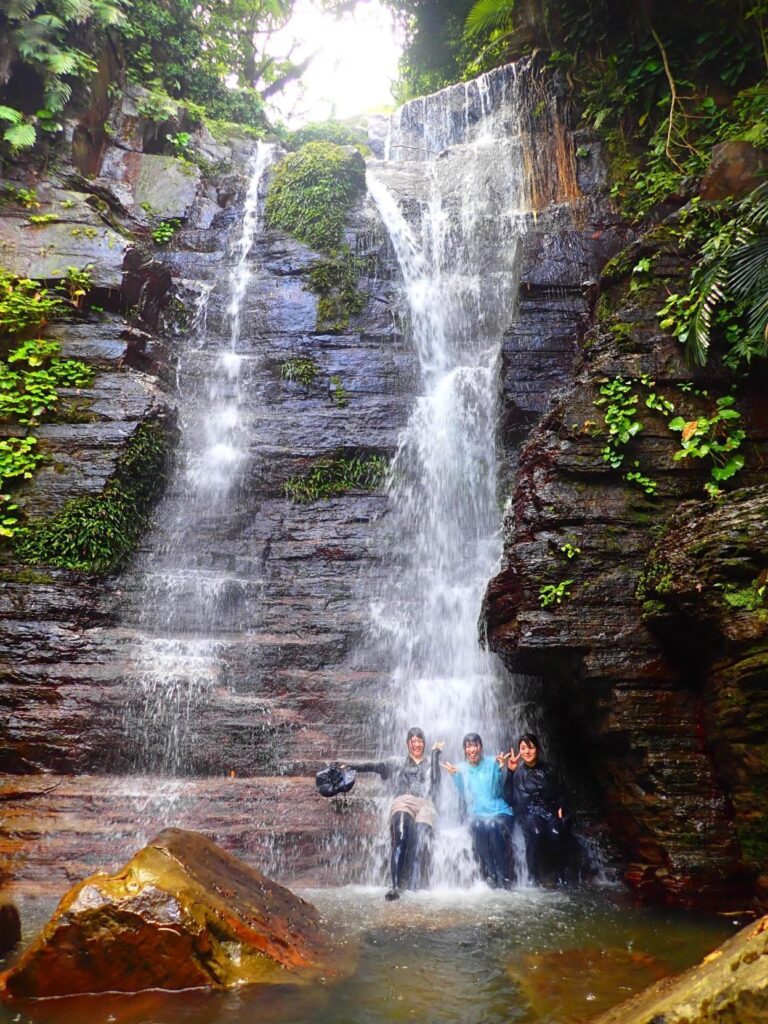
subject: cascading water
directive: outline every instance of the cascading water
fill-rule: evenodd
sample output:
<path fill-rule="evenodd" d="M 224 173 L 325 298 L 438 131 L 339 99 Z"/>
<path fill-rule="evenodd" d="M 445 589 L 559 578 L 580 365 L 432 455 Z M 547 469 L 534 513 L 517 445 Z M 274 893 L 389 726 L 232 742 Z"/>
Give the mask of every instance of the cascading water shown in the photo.
<path fill-rule="evenodd" d="M 377 638 L 391 671 L 391 686 L 382 715 L 382 755 L 403 750 L 406 727 L 419 723 L 427 732 L 428 742 L 446 740 L 446 759 L 461 758 L 461 737 L 468 731 L 480 731 L 491 755 L 518 732 L 511 681 L 496 658 L 483 650 L 478 642 L 477 621 L 483 592 L 501 553 L 495 453 L 500 351 L 504 331 L 515 313 L 519 240 L 525 226 L 526 193 L 519 127 L 508 122 L 516 107 L 513 97 L 497 108 L 490 99 L 497 76 L 487 76 L 468 87 L 456 87 L 404 106 L 391 120 L 386 152 L 412 161 L 406 165 L 371 165 L 368 177 L 369 192 L 387 228 L 403 277 L 411 334 L 419 357 L 423 391 L 401 436 L 390 474 L 392 571 L 372 610 Z M 465 883 L 473 875 L 466 831 L 457 827 L 446 775 L 444 809 L 436 852 L 436 882 Z M 405 196 L 419 195 L 418 212 L 408 218 L 396 198 L 406 176 Z M 501 694 L 505 694 L 505 720 L 500 721 Z"/>
<path fill-rule="evenodd" d="M 259 228 L 260 193 L 273 148 L 259 142 L 251 160 L 240 235 L 233 247 L 231 271 L 221 286 L 227 290 L 225 329 L 208 330 L 209 306 L 220 287 L 217 282 L 195 282 L 199 297 L 186 349 L 180 357 L 177 375 L 180 400 L 181 446 L 171 486 L 156 515 L 153 542 L 138 566 L 140 593 L 137 632 L 140 640 L 135 657 L 134 698 L 127 711 L 127 727 L 134 742 L 136 768 L 174 775 L 188 772 L 195 739 L 195 716 L 203 700 L 224 683 L 221 650 L 236 623 L 233 614 L 244 592 L 259 586 L 258 580 L 243 579 L 224 564 L 216 564 L 215 545 L 200 542 L 228 529 L 233 515 L 232 497 L 244 470 L 247 438 L 243 435 L 240 377 L 241 310 L 249 283 L 249 255 Z"/>

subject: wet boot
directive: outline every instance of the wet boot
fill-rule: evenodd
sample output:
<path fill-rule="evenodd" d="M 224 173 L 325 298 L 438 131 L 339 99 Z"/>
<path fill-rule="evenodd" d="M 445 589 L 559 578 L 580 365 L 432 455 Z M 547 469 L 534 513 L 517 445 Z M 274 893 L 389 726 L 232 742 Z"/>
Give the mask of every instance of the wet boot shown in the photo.
<path fill-rule="evenodd" d="M 391 858 L 390 863 L 392 887 L 385 895 L 386 900 L 395 900 L 399 898 L 401 890 L 409 885 L 410 877 L 410 872 L 413 855 L 415 826 L 413 817 L 405 812 L 397 812 L 391 816 L 390 822 L 391 844 Z"/>
<path fill-rule="evenodd" d="M 432 867 L 433 839 L 433 830 L 427 823 L 415 823 L 414 855 L 412 873 L 412 889 L 425 889 L 429 887 Z"/>

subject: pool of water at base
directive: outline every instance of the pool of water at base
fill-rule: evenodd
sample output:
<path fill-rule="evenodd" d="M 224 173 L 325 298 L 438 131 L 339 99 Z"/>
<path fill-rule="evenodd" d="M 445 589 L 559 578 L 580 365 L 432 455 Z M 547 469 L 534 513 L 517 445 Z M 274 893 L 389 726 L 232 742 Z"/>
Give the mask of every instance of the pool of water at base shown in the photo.
<path fill-rule="evenodd" d="M 305 986 L 251 986 L 225 992 L 198 990 L 174 993 L 152 991 L 130 996 L 104 995 L 0 1004 L 0 1024 L 256 1024 L 445 1024 L 581 1024 L 660 978 L 692 965 L 746 921 L 633 908 L 622 889 L 489 891 L 486 887 L 407 894 L 397 903 L 385 903 L 382 889 L 352 886 L 299 892 L 322 912 L 325 927 L 336 941 L 338 976 Z M 27 922 L 39 926 L 52 910 L 51 904 L 26 900 L 20 909 Z"/>

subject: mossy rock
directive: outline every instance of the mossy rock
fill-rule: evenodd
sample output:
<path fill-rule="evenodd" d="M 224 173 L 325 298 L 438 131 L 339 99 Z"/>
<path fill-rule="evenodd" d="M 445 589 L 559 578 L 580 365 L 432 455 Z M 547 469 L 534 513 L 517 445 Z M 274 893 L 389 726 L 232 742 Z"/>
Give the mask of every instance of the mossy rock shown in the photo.
<path fill-rule="evenodd" d="M 345 222 L 350 208 L 365 191 L 365 165 L 360 153 L 331 143 L 318 141 L 306 143 L 298 152 L 288 154 L 275 169 L 265 208 L 267 222 L 270 227 L 281 229 L 319 252 L 329 253 L 335 251 L 341 244 Z"/>

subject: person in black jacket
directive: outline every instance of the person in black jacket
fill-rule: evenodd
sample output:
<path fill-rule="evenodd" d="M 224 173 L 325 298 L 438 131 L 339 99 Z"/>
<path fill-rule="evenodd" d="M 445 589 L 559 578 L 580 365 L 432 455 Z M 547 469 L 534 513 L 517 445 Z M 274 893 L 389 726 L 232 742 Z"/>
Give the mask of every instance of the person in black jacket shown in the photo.
<path fill-rule="evenodd" d="M 507 763 L 509 770 L 505 783 L 504 798 L 514 809 L 524 834 L 526 845 L 526 861 L 529 875 L 534 884 L 540 884 L 547 863 L 555 871 L 559 880 L 563 880 L 566 859 L 570 817 L 565 808 L 565 792 L 559 773 L 541 758 L 539 740 L 533 733 L 526 733 L 520 738 L 518 756 L 512 749 Z"/>
<path fill-rule="evenodd" d="M 388 900 L 398 899 L 403 888 L 427 888 L 431 871 L 433 839 L 436 816 L 435 802 L 440 786 L 439 758 L 445 743 L 434 743 L 429 760 L 425 757 L 426 743 L 423 731 L 416 726 L 408 730 L 406 741 L 408 752 L 406 759 L 392 758 L 377 762 L 347 762 L 346 766 L 361 772 L 374 772 L 391 784 L 393 795 L 390 812 L 391 855 L 390 862 L 392 887 L 385 895 Z"/>

